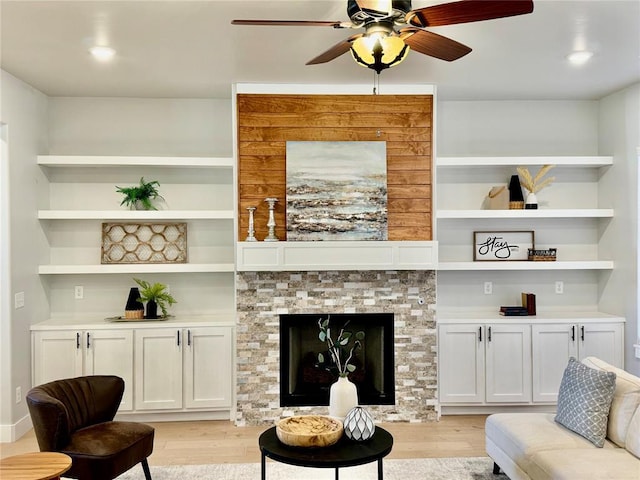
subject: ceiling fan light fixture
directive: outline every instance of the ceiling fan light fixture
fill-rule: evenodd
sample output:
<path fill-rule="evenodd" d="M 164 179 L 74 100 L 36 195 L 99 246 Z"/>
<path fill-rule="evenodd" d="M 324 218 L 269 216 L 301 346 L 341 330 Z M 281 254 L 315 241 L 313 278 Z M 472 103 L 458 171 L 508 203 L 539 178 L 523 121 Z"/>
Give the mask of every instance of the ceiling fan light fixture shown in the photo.
<path fill-rule="evenodd" d="M 108 61 L 112 59 L 115 55 L 116 51 L 112 48 L 104 46 L 94 46 L 89 49 L 89 53 L 97 60 L 102 61 Z"/>
<path fill-rule="evenodd" d="M 384 32 L 374 32 L 356 39 L 351 46 L 351 52 L 354 59 L 359 65 L 375 70 L 378 74 L 384 69 L 397 65 L 402 62 L 409 52 L 409 48 L 399 36 L 394 35 Z"/>
<path fill-rule="evenodd" d="M 588 62 L 592 57 L 594 53 L 590 51 L 583 50 L 579 51 L 575 51 L 566 56 L 571 64 L 577 66 L 582 65 Z"/>

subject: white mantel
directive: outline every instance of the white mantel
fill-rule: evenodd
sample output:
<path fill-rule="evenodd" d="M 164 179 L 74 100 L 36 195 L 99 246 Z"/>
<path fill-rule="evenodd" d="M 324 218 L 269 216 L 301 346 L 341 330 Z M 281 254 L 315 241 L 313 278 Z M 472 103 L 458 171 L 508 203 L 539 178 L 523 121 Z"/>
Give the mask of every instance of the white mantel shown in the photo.
<path fill-rule="evenodd" d="M 280 242 L 237 242 L 236 271 L 315 271 L 338 270 L 435 270 L 438 262 L 437 242 L 433 241 L 329 241 L 291 242 L 284 241 Z"/>

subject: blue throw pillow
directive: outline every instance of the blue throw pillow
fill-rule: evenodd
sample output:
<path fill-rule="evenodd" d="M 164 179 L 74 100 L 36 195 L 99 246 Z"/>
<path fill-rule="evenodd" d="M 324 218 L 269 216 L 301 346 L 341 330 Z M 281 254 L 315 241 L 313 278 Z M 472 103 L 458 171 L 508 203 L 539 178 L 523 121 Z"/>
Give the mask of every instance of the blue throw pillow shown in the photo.
<path fill-rule="evenodd" d="M 598 447 L 603 447 L 607 431 L 608 416 L 615 389 L 616 373 L 601 371 L 588 367 L 571 357 L 563 375 L 560 387 L 555 421 L 567 428 L 584 437 Z"/>

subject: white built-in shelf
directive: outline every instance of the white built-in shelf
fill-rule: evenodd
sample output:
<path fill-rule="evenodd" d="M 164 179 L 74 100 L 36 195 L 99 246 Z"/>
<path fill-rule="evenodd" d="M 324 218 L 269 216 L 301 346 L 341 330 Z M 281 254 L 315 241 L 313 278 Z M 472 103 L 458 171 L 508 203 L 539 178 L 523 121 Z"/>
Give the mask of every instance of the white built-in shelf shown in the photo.
<path fill-rule="evenodd" d="M 438 210 L 436 214 L 438 219 L 491 219 L 514 218 L 611 218 L 614 216 L 614 209 L 529 209 L 498 210 L 458 209 L 456 210 Z"/>
<path fill-rule="evenodd" d="M 134 166 L 171 167 L 198 168 L 232 168 L 234 164 L 233 157 L 174 157 L 152 156 L 98 156 L 76 155 L 39 155 L 37 158 L 38 165 L 53 167 L 121 167 Z"/>
<path fill-rule="evenodd" d="M 485 167 L 508 166 L 533 166 L 551 164 L 557 167 L 591 167 L 596 168 L 613 165 L 613 156 L 503 156 L 474 156 L 472 157 L 438 157 L 436 160 L 436 166 L 441 167 Z"/>
<path fill-rule="evenodd" d="M 217 273 L 234 272 L 234 263 L 217 263 L 205 264 L 185 263 L 183 264 L 120 264 L 78 265 L 39 265 L 38 274 L 47 275 L 93 274 L 127 274 L 150 273 Z"/>
<path fill-rule="evenodd" d="M 593 261 L 500 261 L 456 262 L 439 262 L 437 269 L 441 271 L 470 271 L 474 270 L 487 271 L 522 271 L 529 270 L 533 271 L 550 270 L 610 270 L 614 268 L 614 261 L 609 261 L 595 260 Z"/>
<path fill-rule="evenodd" d="M 148 211 L 136 210 L 138 211 L 122 210 L 38 210 L 38 218 L 48 220 L 153 220 L 157 221 L 168 220 L 231 220 L 235 217 L 233 210 L 168 210 Z"/>

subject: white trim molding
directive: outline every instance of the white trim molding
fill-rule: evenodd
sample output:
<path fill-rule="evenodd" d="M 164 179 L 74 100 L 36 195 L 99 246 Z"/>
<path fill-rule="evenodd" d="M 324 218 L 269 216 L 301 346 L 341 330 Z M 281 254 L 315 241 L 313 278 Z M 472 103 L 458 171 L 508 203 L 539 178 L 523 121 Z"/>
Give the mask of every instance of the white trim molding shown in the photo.
<path fill-rule="evenodd" d="M 437 266 L 437 241 L 334 241 L 284 242 L 237 242 L 237 271 L 315 271 L 338 270 L 435 270 Z"/>

